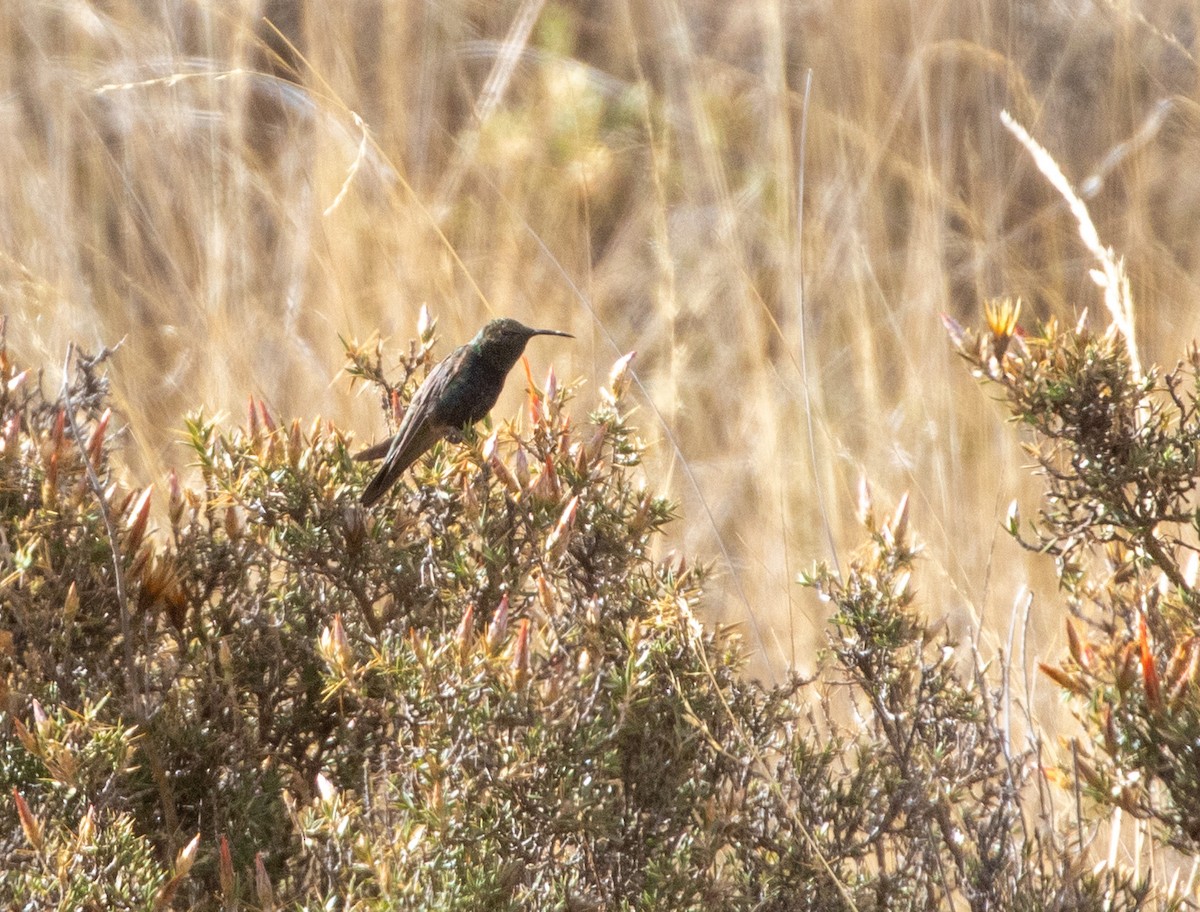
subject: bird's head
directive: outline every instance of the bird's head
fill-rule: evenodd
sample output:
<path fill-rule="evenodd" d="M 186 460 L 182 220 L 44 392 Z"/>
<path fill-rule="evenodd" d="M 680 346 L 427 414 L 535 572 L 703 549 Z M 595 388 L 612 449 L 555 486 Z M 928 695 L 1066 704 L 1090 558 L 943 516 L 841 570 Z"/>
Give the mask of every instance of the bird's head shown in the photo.
<path fill-rule="evenodd" d="M 501 318 L 490 321 L 482 328 L 471 343 L 475 351 L 487 360 L 501 365 L 507 370 L 519 359 L 529 339 L 538 335 L 551 335 L 572 338 L 571 334 L 562 331 L 530 328 L 511 318 Z"/>

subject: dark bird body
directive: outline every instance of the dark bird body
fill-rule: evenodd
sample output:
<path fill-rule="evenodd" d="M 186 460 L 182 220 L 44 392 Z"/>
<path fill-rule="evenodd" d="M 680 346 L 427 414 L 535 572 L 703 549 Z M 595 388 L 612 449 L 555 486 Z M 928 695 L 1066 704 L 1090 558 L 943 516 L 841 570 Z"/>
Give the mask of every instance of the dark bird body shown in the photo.
<path fill-rule="evenodd" d="M 489 321 L 469 343 L 458 348 L 436 365 L 414 395 L 395 436 L 357 454 L 357 460 L 385 459 L 380 470 L 363 492 L 362 503 L 368 507 L 379 500 L 409 466 L 436 442 L 448 434 L 473 424 L 485 417 L 497 401 L 509 372 L 520 358 L 529 339 L 536 335 L 571 336 L 565 332 L 531 329 L 514 320 L 505 318 Z"/>

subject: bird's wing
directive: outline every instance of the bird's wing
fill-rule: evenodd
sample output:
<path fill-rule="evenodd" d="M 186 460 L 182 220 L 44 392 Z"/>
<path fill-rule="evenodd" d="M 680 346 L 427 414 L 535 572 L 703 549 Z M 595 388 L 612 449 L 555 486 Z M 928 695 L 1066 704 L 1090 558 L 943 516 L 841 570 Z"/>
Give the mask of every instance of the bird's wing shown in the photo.
<path fill-rule="evenodd" d="M 394 450 L 404 447 L 404 438 L 418 432 L 421 421 L 428 422 L 433 411 L 428 404 L 431 400 L 436 402 L 446 384 L 450 371 L 448 365 L 450 359 L 447 358 L 437 364 L 419 387 L 406 409 L 397 433 L 360 451 L 353 456 L 354 461 L 373 461 L 384 458 L 391 458 Z"/>
<path fill-rule="evenodd" d="M 410 403 L 396 435 L 388 441 L 383 464 L 362 495 L 362 503 L 369 507 L 381 497 L 410 465 L 449 429 L 437 420 L 435 406 L 452 374 L 451 357 L 438 364 L 422 384 Z M 360 453 L 357 458 L 362 459 L 378 458 L 385 446 L 381 443 Z"/>

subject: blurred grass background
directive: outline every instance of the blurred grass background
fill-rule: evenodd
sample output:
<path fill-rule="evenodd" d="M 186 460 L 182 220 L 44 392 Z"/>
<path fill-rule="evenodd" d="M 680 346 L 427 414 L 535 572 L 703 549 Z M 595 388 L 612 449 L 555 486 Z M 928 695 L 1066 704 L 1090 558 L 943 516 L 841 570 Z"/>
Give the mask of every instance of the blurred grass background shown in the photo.
<path fill-rule="evenodd" d="M 998 119 L 1005 108 L 1044 144 L 1085 194 L 1103 240 L 1124 257 L 1132 280 L 1142 361 L 1174 363 L 1199 326 L 1200 138 L 1194 1 L 1079 2 L 840 0 L 836 2 L 366 2 L 13 2 L 0 8 L 0 299 L 13 348 L 55 385 L 68 340 L 92 349 L 126 340 L 113 369 L 131 477 L 150 482 L 189 458 L 178 442 L 184 414 L 201 407 L 239 421 L 249 394 L 263 397 L 280 418 L 325 416 L 366 442 L 386 433 L 378 402 L 340 379 L 342 337 L 364 340 L 377 330 L 397 354 L 409 344 L 422 303 L 438 318 L 442 355 L 496 314 L 577 334 L 574 344 L 530 346 L 534 374 L 583 379 L 581 412 L 618 356 L 634 348 L 643 401 L 639 424 L 658 456 L 647 476 L 682 502 L 675 546 L 719 564 L 709 617 L 743 626 L 760 676 L 813 668 L 823 608 L 793 583 L 798 570 L 856 540 L 857 481 L 868 478 L 882 506 L 911 491 L 914 525 L 927 545 L 921 585 L 929 610 L 993 655 L 1008 647 L 1026 587 L 1039 592 L 1028 618 L 1019 612 L 1016 638 L 1045 659 L 1061 652 L 1062 618 L 1048 559 L 1023 553 L 998 530 L 1012 498 L 1033 511 L 1040 488 L 1024 468 L 1018 435 L 956 360 L 941 328 L 940 313 L 977 325 L 989 296 L 1022 295 L 1027 329 L 1047 318 L 1106 320 L 1075 221 Z M 494 415 L 517 414 L 522 384 L 518 371 Z"/>

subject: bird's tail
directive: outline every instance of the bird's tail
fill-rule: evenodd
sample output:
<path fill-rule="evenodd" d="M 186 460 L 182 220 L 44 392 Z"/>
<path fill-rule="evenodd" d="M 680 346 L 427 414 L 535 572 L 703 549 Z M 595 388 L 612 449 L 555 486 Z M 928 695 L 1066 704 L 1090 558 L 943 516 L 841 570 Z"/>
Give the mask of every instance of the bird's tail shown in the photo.
<path fill-rule="evenodd" d="M 379 500 L 410 466 L 445 433 L 445 428 L 427 424 L 411 433 L 405 434 L 398 440 L 391 441 L 386 459 L 376 475 L 364 490 L 361 501 L 364 506 L 369 507 Z M 378 448 L 378 445 L 360 455 L 360 457 Z"/>
<path fill-rule="evenodd" d="M 392 438 L 388 438 L 355 454 L 352 458 L 356 461 L 372 461 L 380 459 L 386 456 L 392 444 Z"/>
<path fill-rule="evenodd" d="M 379 501 L 391 486 L 395 479 L 391 474 L 381 471 L 372 480 L 364 490 L 361 499 L 362 506 L 369 508 Z"/>

